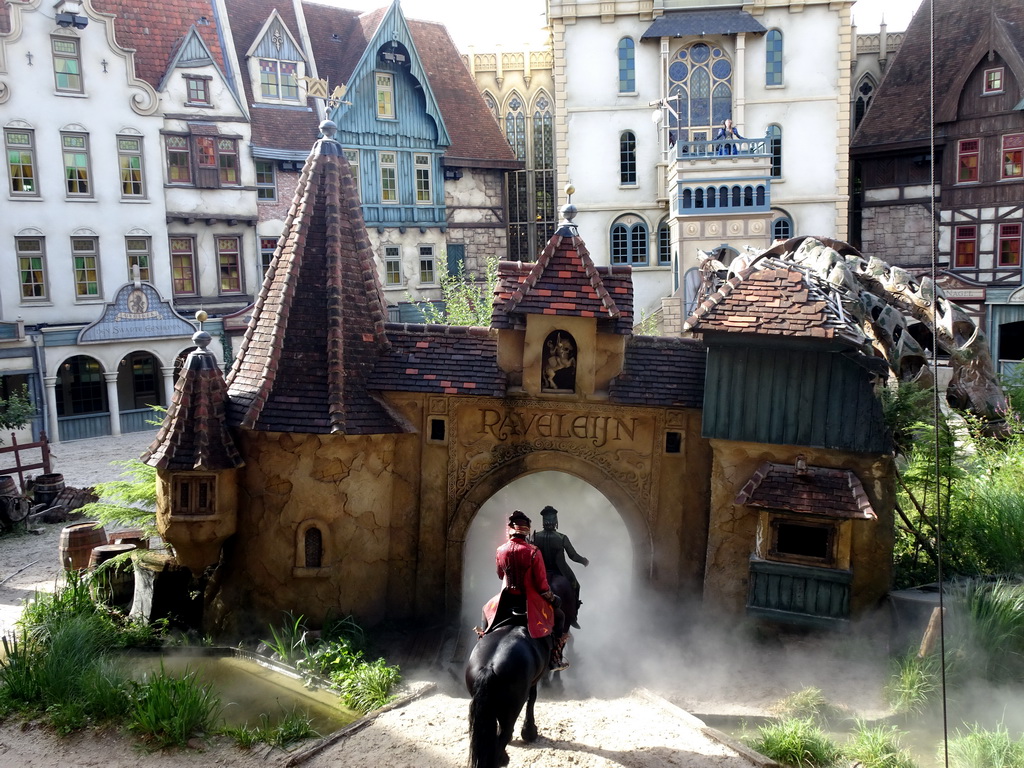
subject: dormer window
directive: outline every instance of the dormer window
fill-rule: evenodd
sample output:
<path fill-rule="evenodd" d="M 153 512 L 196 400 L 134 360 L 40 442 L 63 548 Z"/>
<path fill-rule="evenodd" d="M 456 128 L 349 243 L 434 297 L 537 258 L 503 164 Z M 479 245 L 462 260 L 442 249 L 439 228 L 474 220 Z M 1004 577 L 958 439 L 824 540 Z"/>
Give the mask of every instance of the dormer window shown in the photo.
<path fill-rule="evenodd" d="M 298 63 L 294 61 L 286 61 L 262 58 L 259 60 L 260 72 L 261 95 L 264 99 L 299 102 L 298 70 Z"/>
<path fill-rule="evenodd" d="M 983 94 L 986 95 L 1003 93 L 1004 87 L 1004 67 L 995 67 L 997 68 L 985 69 L 984 76 Z"/>

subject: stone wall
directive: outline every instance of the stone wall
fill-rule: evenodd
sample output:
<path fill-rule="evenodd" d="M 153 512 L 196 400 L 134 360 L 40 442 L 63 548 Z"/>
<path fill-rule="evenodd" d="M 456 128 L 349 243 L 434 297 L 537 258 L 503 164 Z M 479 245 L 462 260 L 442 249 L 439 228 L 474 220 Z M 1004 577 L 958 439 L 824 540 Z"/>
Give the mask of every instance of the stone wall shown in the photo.
<path fill-rule="evenodd" d="M 861 229 L 862 239 L 861 252 L 866 257 L 876 256 L 892 264 L 910 267 L 930 264 L 932 250 L 932 222 L 927 206 L 920 204 L 901 204 L 888 206 L 871 206 L 863 208 Z"/>

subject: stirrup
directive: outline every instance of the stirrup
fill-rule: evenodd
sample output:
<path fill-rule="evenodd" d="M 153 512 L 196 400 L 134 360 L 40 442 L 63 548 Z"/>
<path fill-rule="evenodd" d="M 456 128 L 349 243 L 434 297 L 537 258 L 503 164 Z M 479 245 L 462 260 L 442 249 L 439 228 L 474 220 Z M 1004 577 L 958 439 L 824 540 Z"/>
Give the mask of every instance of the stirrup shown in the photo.
<path fill-rule="evenodd" d="M 569 662 L 563 659 L 558 660 L 552 660 L 549 669 L 552 672 L 559 672 L 567 670 L 570 666 Z"/>

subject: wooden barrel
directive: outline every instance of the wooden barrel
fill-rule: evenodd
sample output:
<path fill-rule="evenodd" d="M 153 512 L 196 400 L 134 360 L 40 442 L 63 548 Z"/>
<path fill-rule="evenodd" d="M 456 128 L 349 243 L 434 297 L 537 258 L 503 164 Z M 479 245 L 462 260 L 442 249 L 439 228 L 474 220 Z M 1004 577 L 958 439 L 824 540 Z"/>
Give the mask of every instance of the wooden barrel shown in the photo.
<path fill-rule="evenodd" d="M 33 493 L 34 499 L 37 504 L 46 504 L 48 507 L 59 495 L 65 488 L 64 478 L 62 474 L 58 473 L 41 474 L 35 479 L 33 487 Z"/>
<path fill-rule="evenodd" d="M 106 544 L 107 536 L 104 527 L 93 521 L 73 524 L 62 529 L 59 544 L 59 559 L 62 566 L 67 570 L 82 570 L 88 566 L 92 551 L 95 547 Z"/>
<path fill-rule="evenodd" d="M 5 476 L 0 476 L 0 496 L 19 496 L 18 486 L 12 477 L 4 475 Z"/>
<path fill-rule="evenodd" d="M 90 569 L 96 569 L 93 584 L 93 594 L 95 599 L 115 607 L 127 607 L 131 603 L 134 592 L 134 573 L 133 564 L 129 558 L 121 563 L 101 568 L 97 567 L 118 556 L 137 549 L 134 544 L 103 544 L 93 548 L 89 562 Z"/>

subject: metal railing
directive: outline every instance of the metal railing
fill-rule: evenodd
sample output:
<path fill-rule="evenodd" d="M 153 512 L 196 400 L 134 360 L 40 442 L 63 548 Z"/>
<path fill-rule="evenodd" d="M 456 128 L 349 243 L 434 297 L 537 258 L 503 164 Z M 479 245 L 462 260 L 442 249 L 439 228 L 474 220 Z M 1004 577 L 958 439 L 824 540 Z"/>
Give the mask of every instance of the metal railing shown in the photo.
<path fill-rule="evenodd" d="M 678 141 L 675 145 L 675 154 L 676 160 L 686 160 L 722 157 L 771 157 L 769 137 L 760 137 L 747 139 Z"/>

